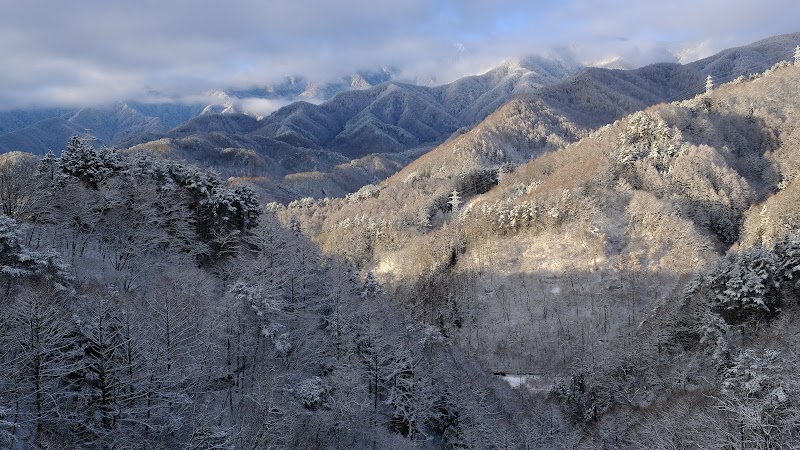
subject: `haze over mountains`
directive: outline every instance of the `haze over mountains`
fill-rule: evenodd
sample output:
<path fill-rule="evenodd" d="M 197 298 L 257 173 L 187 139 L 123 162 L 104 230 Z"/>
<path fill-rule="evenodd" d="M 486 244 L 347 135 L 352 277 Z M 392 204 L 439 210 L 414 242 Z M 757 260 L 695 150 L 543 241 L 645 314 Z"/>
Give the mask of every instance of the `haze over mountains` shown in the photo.
<path fill-rule="evenodd" d="M 283 85 L 223 94 L 230 102 L 219 107 L 202 106 L 129 104 L 69 111 L 57 109 L 3 113 L 5 134 L 0 135 L 0 151 L 21 150 L 39 154 L 52 150 L 57 153 L 72 135 L 89 135 L 98 140 L 97 144 L 148 151 L 216 168 L 222 175 L 263 178 L 260 183 L 269 197 L 283 201 L 304 196 L 340 196 L 383 178 L 438 144 L 471 128 L 516 96 L 534 117 L 548 114 L 563 127 L 571 128 L 572 137 L 560 133 L 567 141 L 627 114 L 658 102 L 688 97 L 702 89 L 706 74 L 722 81 L 760 71 L 789 56 L 786 49 L 798 41 L 798 35 L 784 35 L 721 53 L 686 65 L 672 63 L 656 64 L 633 70 L 585 68 L 566 58 L 533 57 L 504 64 L 480 76 L 467 77 L 437 88 L 390 81 L 392 71 L 365 72 L 339 81 L 315 83 L 289 78 Z M 324 97 L 339 91 L 339 95 L 319 105 L 300 101 L 282 108 L 258 121 L 237 111 L 236 101 L 246 98 L 279 99 L 297 96 Z M 365 161 L 358 159 L 375 154 Z"/>
<path fill-rule="evenodd" d="M 227 176 L 244 175 L 250 177 L 263 175 L 251 167 L 271 167 L 270 182 L 280 182 L 284 189 L 273 198 L 285 201 L 287 190 L 297 197 L 341 196 L 379 179 L 432 147 L 467 130 L 498 110 L 464 139 L 483 134 L 481 130 L 503 128 L 493 122 L 493 117 L 513 117 L 506 139 L 527 141 L 522 160 L 542 151 L 576 139 L 587 131 L 615 120 L 624 115 L 662 101 L 687 98 L 703 90 L 706 76 L 710 74 L 720 82 L 762 71 L 779 61 L 790 58 L 792 46 L 800 40 L 799 34 L 768 39 L 742 48 L 729 50 L 689 65 L 657 64 L 630 71 L 590 68 L 573 73 L 578 68 L 563 61 L 534 59 L 525 63 L 509 64 L 480 76 L 464 78 L 448 85 L 432 88 L 390 82 L 362 91 L 346 92 L 320 105 L 299 102 L 281 109 L 260 121 L 234 116 L 214 118 L 214 126 L 207 125 L 211 118 L 193 119 L 167 134 L 168 141 L 158 141 L 160 149 L 169 148 L 182 158 L 212 165 Z M 521 105 L 528 112 L 525 119 L 510 110 Z M 214 148 L 226 148 L 225 159 L 214 157 Z M 376 153 L 369 163 L 348 161 Z M 237 160 L 231 151 L 238 148 L 246 149 Z M 192 151 L 193 145 L 205 149 L 201 152 Z M 548 135 L 556 135 L 557 139 L 547 142 Z M 377 163 L 378 173 L 369 173 Z M 250 167 L 244 173 L 235 167 Z M 448 168 L 456 171 L 458 162 Z M 279 178 L 295 173 L 285 181 Z M 148 148 L 147 143 L 136 149 Z"/>
<path fill-rule="evenodd" d="M 166 105 L 122 104 L 108 108 L 87 108 L 83 115 L 106 113 L 120 114 L 120 110 L 128 109 L 145 117 L 139 121 L 96 124 L 97 133 L 113 140 L 104 142 L 107 146 L 119 144 L 125 137 L 140 133 L 149 133 L 156 129 L 164 132 L 201 112 L 212 113 L 216 109 L 227 109 L 228 113 L 242 113 L 238 102 L 249 99 L 280 100 L 285 101 L 304 97 L 310 100 L 325 100 L 338 93 L 350 90 L 366 90 L 390 80 L 392 76 L 390 69 L 377 73 L 366 72 L 354 75 L 346 79 L 323 82 L 312 82 L 296 78 L 289 78 L 283 84 L 244 91 L 236 90 L 228 93 L 220 92 L 222 101 L 219 107 L 204 105 L 183 107 L 179 105 Z M 579 68 L 573 63 L 547 60 L 542 58 L 530 58 L 523 62 L 514 62 L 493 70 L 482 76 L 466 78 L 445 87 L 438 88 L 439 92 L 433 92 L 439 102 L 454 103 L 449 108 L 463 108 L 462 103 L 477 101 L 477 95 L 497 95 L 492 90 L 520 92 L 562 79 Z M 44 127 L 53 125 L 37 124 L 36 117 L 58 118 L 71 124 L 73 128 L 83 127 L 90 135 L 96 131 L 91 125 L 71 117 L 59 117 L 77 112 L 54 109 L 34 113 L 21 111 L 6 112 L 8 118 L 19 117 L 4 127 L 5 134 L 27 126 Z M 482 108 L 491 107 L 492 98 L 485 98 L 474 106 L 477 110 L 460 112 L 460 116 L 465 116 L 474 121 Z M 13 139 L 3 139 L 1 149 L 10 149 L 14 145 L 19 145 L 23 133 L 17 133 Z M 149 127 L 141 123 L 153 118 L 159 119 L 159 125 Z M 456 97 L 474 95 L 475 99 L 464 100 Z M 327 110 L 338 109 L 337 104 L 327 106 Z M 32 135 L 38 134 L 35 130 L 29 130 Z M 41 145 L 35 149 L 41 151 Z"/>

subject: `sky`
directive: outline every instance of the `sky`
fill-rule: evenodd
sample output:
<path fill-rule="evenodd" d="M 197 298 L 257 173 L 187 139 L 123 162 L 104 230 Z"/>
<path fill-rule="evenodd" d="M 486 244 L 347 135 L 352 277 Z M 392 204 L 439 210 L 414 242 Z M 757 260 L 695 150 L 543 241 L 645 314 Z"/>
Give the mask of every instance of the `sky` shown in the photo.
<path fill-rule="evenodd" d="M 623 0 L 394 0 L 135 0 L 7 0 L 0 2 L 0 109 L 40 106 L 83 106 L 120 101 L 190 101 L 212 90 L 264 86 L 279 82 L 286 76 L 300 75 L 313 80 L 326 80 L 364 70 L 392 67 L 407 80 L 431 80 L 439 85 L 467 75 L 482 73 L 506 60 L 533 54 L 568 53 L 588 65 L 621 56 L 631 66 L 663 61 L 688 62 L 730 47 L 747 44 L 763 38 L 799 30 L 800 4 L 797 0 L 681 0 L 661 1 Z"/>

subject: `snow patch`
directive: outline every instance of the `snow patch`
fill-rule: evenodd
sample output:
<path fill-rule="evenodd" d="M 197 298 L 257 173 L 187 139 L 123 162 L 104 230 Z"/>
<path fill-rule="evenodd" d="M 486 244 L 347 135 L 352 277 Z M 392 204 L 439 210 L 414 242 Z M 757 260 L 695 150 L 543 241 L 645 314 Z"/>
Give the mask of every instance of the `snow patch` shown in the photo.
<path fill-rule="evenodd" d="M 375 273 L 381 274 L 385 274 L 393 272 L 396 270 L 396 264 L 392 256 L 382 259 L 374 270 Z"/>
<path fill-rule="evenodd" d="M 499 376 L 504 382 L 508 383 L 511 388 L 516 389 L 523 388 L 532 393 L 549 393 L 557 382 L 562 381 L 562 377 L 553 377 L 530 374 L 504 374 Z"/>
<path fill-rule="evenodd" d="M 526 383 L 529 376 L 525 375 L 506 375 L 501 377 L 501 379 L 509 384 L 513 388 L 518 388 Z"/>

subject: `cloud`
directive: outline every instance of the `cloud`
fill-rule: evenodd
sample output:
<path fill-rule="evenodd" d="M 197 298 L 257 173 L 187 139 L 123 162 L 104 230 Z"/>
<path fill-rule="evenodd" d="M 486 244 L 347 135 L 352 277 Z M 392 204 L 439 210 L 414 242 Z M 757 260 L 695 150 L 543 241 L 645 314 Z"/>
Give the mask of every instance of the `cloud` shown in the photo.
<path fill-rule="evenodd" d="M 250 115 L 258 117 L 263 117 L 280 108 L 289 104 L 291 100 L 275 100 L 259 98 L 245 98 L 238 101 L 239 106 L 242 111 Z"/>
<path fill-rule="evenodd" d="M 608 0 L 569 0 L 561 2 L 521 0 L 406 0 L 402 1 L 350 0 L 335 2 L 327 0 L 231 0 L 224 2 L 190 0 L 119 2 L 93 0 L 2 2 L 0 14 L 0 106 L 9 107 L 32 105 L 73 105 L 146 98 L 155 90 L 167 98 L 181 98 L 214 89 L 274 84 L 287 75 L 302 75 L 309 79 L 324 80 L 362 70 L 386 66 L 399 67 L 407 76 L 444 82 L 487 69 L 504 59 L 545 51 L 553 47 L 570 48 L 581 60 L 596 61 L 618 55 L 638 65 L 680 54 L 683 59 L 702 57 L 729 46 L 740 45 L 775 34 L 795 31 L 793 19 L 800 16 L 800 4 L 792 0 L 730 1 L 710 0 L 651 2 Z"/>
<path fill-rule="evenodd" d="M 605 49 L 624 55 L 638 55 L 644 64 L 649 62 L 647 55 L 652 54 L 651 60 L 657 60 L 665 51 L 673 54 L 683 51 L 686 57 L 702 58 L 729 47 L 747 44 L 763 38 L 784 33 L 799 31 L 795 19 L 800 13 L 800 3 L 784 0 L 745 1 L 717 0 L 677 0 L 669 2 L 646 2 L 607 0 L 578 0 L 570 3 L 570 7 L 557 11 L 558 16 L 550 21 L 567 34 L 575 36 L 574 40 L 586 55 L 601 54 Z M 685 50 L 690 48 L 695 49 L 690 54 Z"/>

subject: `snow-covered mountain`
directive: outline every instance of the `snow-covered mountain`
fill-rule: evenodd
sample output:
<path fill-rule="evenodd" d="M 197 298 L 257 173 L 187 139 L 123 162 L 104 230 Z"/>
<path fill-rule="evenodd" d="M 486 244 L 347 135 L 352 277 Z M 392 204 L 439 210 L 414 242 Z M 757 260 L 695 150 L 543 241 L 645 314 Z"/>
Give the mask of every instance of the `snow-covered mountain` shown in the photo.
<path fill-rule="evenodd" d="M 342 184 L 339 177 L 325 175 L 341 164 L 372 154 L 381 154 L 401 164 L 449 139 L 443 147 L 425 158 L 443 158 L 440 166 L 450 174 L 469 167 L 476 158 L 494 158 L 499 151 L 510 161 L 521 162 L 575 140 L 592 130 L 633 112 L 661 102 L 685 99 L 703 91 L 708 74 L 721 82 L 769 68 L 779 60 L 791 59 L 795 45 L 800 42 L 800 33 L 768 39 L 737 49 L 732 49 L 692 64 L 662 63 L 631 70 L 587 68 L 573 74 L 575 67 L 563 61 L 536 59 L 510 62 L 479 76 L 463 78 L 444 86 L 428 87 L 392 82 L 364 90 L 344 92 L 319 105 L 299 101 L 280 109 L 262 120 L 249 120 L 242 116 L 219 116 L 213 120 L 196 118 L 167 134 L 154 147 L 163 148 L 166 142 L 173 155 L 213 166 L 228 176 L 238 176 L 236 167 L 247 166 L 246 176 L 264 175 L 273 178 L 303 172 L 309 174 L 284 180 L 301 196 L 339 196 L 357 189 L 371 176 L 357 176 Z M 248 163 L 231 160 L 231 149 L 246 149 Z M 251 168 L 270 167 L 269 175 Z M 140 141 L 137 150 L 147 149 L 151 145 Z M 311 180 L 318 180 L 321 186 L 314 186 Z M 304 183 L 294 183 L 300 177 Z"/>
<path fill-rule="evenodd" d="M 366 89 L 394 79 L 399 71 L 395 68 L 386 67 L 373 70 L 360 71 L 349 75 L 339 76 L 329 79 L 318 79 L 302 76 L 287 76 L 280 82 L 244 89 L 235 89 L 227 91 L 231 97 L 240 98 L 260 98 L 277 100 L 282 99 L 299 99 L 303 98 L 318 101 L 324 101 L 329 99 L 341 92 L 357 89 Z"/>
<path fill-rule="evenodd" d="M 36 154 L 42 154 L 52 150 L 58 154 L 72 136 L 86 136 L 96 141 L 97 145 L 111 146 L 123 141 L 134 139 L 143 139 L 160 134 L 197 115 L 202 111 L 202 107 L 176 104 L 164 104 L 154 105 L 131 103 L 116 104 L 118 105 L 84 108 L 74 110 L 54 109 L 35 111 L 12 111 L 0 113 L 4 127 L 8 131 L 0 136 L 0 152 L 16 151 L 24 151 Z"/>
<path fill-rule="evenodd" d="M 316 103 L 328 101 L 340 93 L 387 88 L 379 86 L 395 79 L 399 70 L 388 67 L 325 80 L 320 80 L 295 76 L 287 77 L 280 83 L 245 89 L 221 89 L 202 94 L 195 104 L 126 102 L 115 105 L 76 109 L 56 108 L 0 112 L 0 152 L 20 150 L 41 154 L 53 149 L 57 154 L 73 134 L 92 136 L 104 145 L 125 146 L 163 136 L 178 125 L 199 115 L 220 114 L 245 114 L 260 118 L 284 105 L 297 101 Z M 445 103 L 464 119 L 445 129 L 450 130 L 476 122 L 489 113 L 511 95 L 557 81 L 578 68 L 574 64 L 543 58 L 530 58 L 523 61 L 499 67 L 480 76 L 468 77 L 438 88 L 419 88 L 432 91 L 436 103 Z M 334 108 L 357 97 L 357 95 L 332 104 Z M 411 90 L 415 85 L 408 83 L 396 83 Z M 338 134 L 345 128 L 339 124 Z M 460 111 L 466 107 L 473 108 L 468 111 Z"/>
<path fill-rule="evenodd" d="M 156 147 L 166 154 L 215 167 L 228 176 L 268 176 L 281 178 L 296 172 L 327 173 L 338 165 L 372 154 L 394 155 L 392 164 L 406 164 L 416 155 L 467 131 L 514 98 L 528 98 L 534 123 L 541 116 L 537 109 L 543 106 L 578 130 L 591 130 L 626 114 L 659 102 L 687 98 L 703 90 L 706 75 L 712 75 L 717 84 L 766 69 L 781 59 L 791 59 L 793 46 L 800 42 L 800 34 L 791 34 L 768 39 L 685 65 L 671 63 L 657 64 L 634 70 L 583 68 L 568 57 L 533 57 L 507 62 L 483 74 L 461 78 L 449 84 L 433 87 L 393 81 L 394 69 L 365 72 L 327 82 L 317 82 L 291 76 L 278 85 L 235 91 L 218 91 L 208 94 L 215 99 L 205 105 L 155 104 L 132 103 L 70 111 L 53 109 L 34 112 L 7 112 L 1 114 L 0 151 L 22 150 L 40 154 L 52 149 L 58 153 L 73 134 L 95 136 L 101 144 L 124 148 L 135 146 L 138 151 Z M 261 106 L 279 105 L 283 98 L 303 96 L 319 98 L 337 94 L 321 104 L 304 101 L 291 103 L 262 118 L 246 116 L 245 99 L 261 101 Z M 360 181 L 324 191 L 338 195 L 359 187 Z M 508 132 L 517 134 L 530 127 L 530 120 Z M 320 189 L 301 190 L 298 195 L 309 192 L 320 193 Z M 232 155 L 244 158 L 249 162 L 237 161 Z M 358 176 L 354 178 L 362 181 L 374 178 Z M 252 167 L 271 167 L 267 172 Z M 537 136 L 550 133 L 539 129 Z"/>

